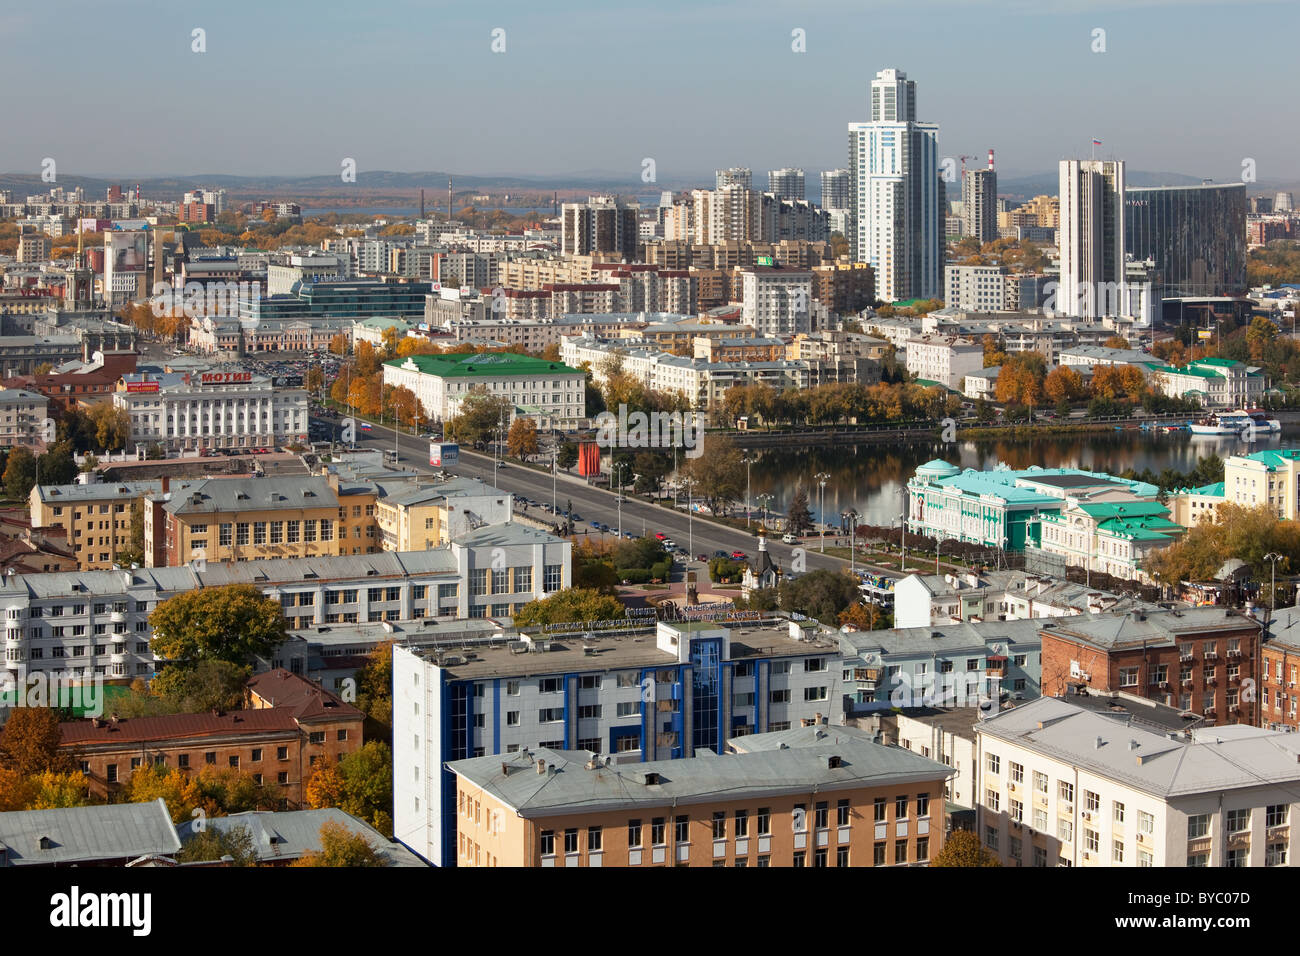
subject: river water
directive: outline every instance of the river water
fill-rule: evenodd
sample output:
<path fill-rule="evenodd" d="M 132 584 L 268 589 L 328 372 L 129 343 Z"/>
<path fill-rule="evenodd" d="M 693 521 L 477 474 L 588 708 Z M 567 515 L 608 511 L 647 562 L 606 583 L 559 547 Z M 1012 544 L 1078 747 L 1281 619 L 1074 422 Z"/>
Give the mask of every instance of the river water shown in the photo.
<path fill-rule="evenodd" d="M 871 444 L 799 449 L 765 449 L 753 455 L 758 461 L 751 466 L 751 502 L 756 512 L 762 507 L 757 496 L 771 493 L 770 513 L 784 515 L 797 488 L 802 484 L 809 494 L 809 504 L 815 519 L 820 517 L 822 490 L 814 476 L 825 472 L 824 511 L 828 521 L 838 525 L 841 513 L 851 508 L 860 513 L 859 524 L 888 525 L 903 515 L 905 486 L 918 466 L 937 457 L 963 468 L 989 470 L 1003 463 L 1014 469 L 1067 467 L 1114 474 L 1129 468 L 1159 472 L 1169 467 L 1187 473 L 1206 455 L 1248 454 L 1253 451 L 1300 446 L 1300 434 L 1289 430 L 1282 435 L 1270 436 L 1249 444 L 1234 438 L 1193 437 L 1185 433 L 1163 434 L 1128 430 L 1104 434 L 958 442 L 948 445 L 933 441 L 893 445 Z"/>

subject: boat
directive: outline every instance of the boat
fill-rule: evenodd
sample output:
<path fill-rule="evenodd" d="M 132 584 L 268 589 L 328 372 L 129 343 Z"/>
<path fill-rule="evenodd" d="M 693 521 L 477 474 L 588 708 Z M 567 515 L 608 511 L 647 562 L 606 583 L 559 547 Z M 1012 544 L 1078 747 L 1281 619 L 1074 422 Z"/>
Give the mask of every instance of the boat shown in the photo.
<path fill-rule="evenodd" d="M 1252 408 L 1241 412 L 1249 417 L 1257 434 L 1281 434 L 1282 426 L 1280 420 L 1273 418 L 1268 418 L 1266 411 L 1256 408 Z"/>
<path fill-rule="evenodd" d="M 1243 412 L 1225 412 L 1210 415 L 1195 422 L 1190 423 L 1188 427 L 1193 435 L 1216 436 L 1238 436 L 1253 420 Z"/>

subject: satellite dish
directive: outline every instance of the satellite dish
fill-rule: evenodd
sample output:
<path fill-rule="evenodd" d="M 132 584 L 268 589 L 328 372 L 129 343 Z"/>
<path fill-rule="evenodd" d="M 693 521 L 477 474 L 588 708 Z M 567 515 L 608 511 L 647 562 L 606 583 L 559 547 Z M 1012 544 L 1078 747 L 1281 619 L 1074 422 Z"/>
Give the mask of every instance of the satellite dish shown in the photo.
<path fill-rule="evenodd" d="M 991 699 L 985 699 L 980 701 L 978 708 L 978 718 L 982 721 L 998 714 L 998 703 Z"/>

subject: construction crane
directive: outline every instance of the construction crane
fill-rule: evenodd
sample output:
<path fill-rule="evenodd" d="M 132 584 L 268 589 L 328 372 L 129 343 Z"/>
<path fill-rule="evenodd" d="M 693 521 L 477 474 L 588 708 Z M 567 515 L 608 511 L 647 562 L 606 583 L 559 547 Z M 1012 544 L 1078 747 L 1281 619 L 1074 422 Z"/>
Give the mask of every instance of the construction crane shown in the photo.
<path fill-rule="evenodd" d="M 965 155 L 960 155 L 961 166 L 961 170 L 963 178 L 966 171 L 966 160 L 976 157 Z"/>

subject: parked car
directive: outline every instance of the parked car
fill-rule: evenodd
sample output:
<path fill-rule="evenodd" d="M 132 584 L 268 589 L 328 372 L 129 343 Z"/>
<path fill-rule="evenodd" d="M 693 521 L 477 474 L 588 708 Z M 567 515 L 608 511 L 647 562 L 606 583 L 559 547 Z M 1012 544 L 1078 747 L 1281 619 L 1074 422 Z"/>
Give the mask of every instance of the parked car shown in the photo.
<path fill-rule="evenodd" d="M 709 556 L 705 553 L 701 553 L 696 556 L 696 560 L 703 563 L 707 563 L 709 560 Z"/>
<path fill-rule="evenodd" d="M 789 544 L 793 544 L 797 543 L 798 539 L 796 536 L 790 533 L 785 533 L 782 538 L 783 543 Z"/>
<path fill-rule="evenodd" d="M 658 541 L 662 542 L 666 540 L 666 535 L 662 532 L 656 532 L 654 536 Z"/>
<path fill-rule="evenodd" d="M 747 553 L 737 550 L 730 553 L 730 559 L 737 561 L 742 561 L 747 559 Z"/>
<path fill-rule="evenodd" d="M 675 543 L 672 539 L 664 539 L 662 543 L 663 543 L 665 549 L 671 552 L 675 551 L 677 547 Z"/>
<path fill-rule="evenodd" d="M 729 557 L 729 553 L 723 550 L 718 550 L 713 553 L 713 558 L 722 558 L 724 559 Z"/>

